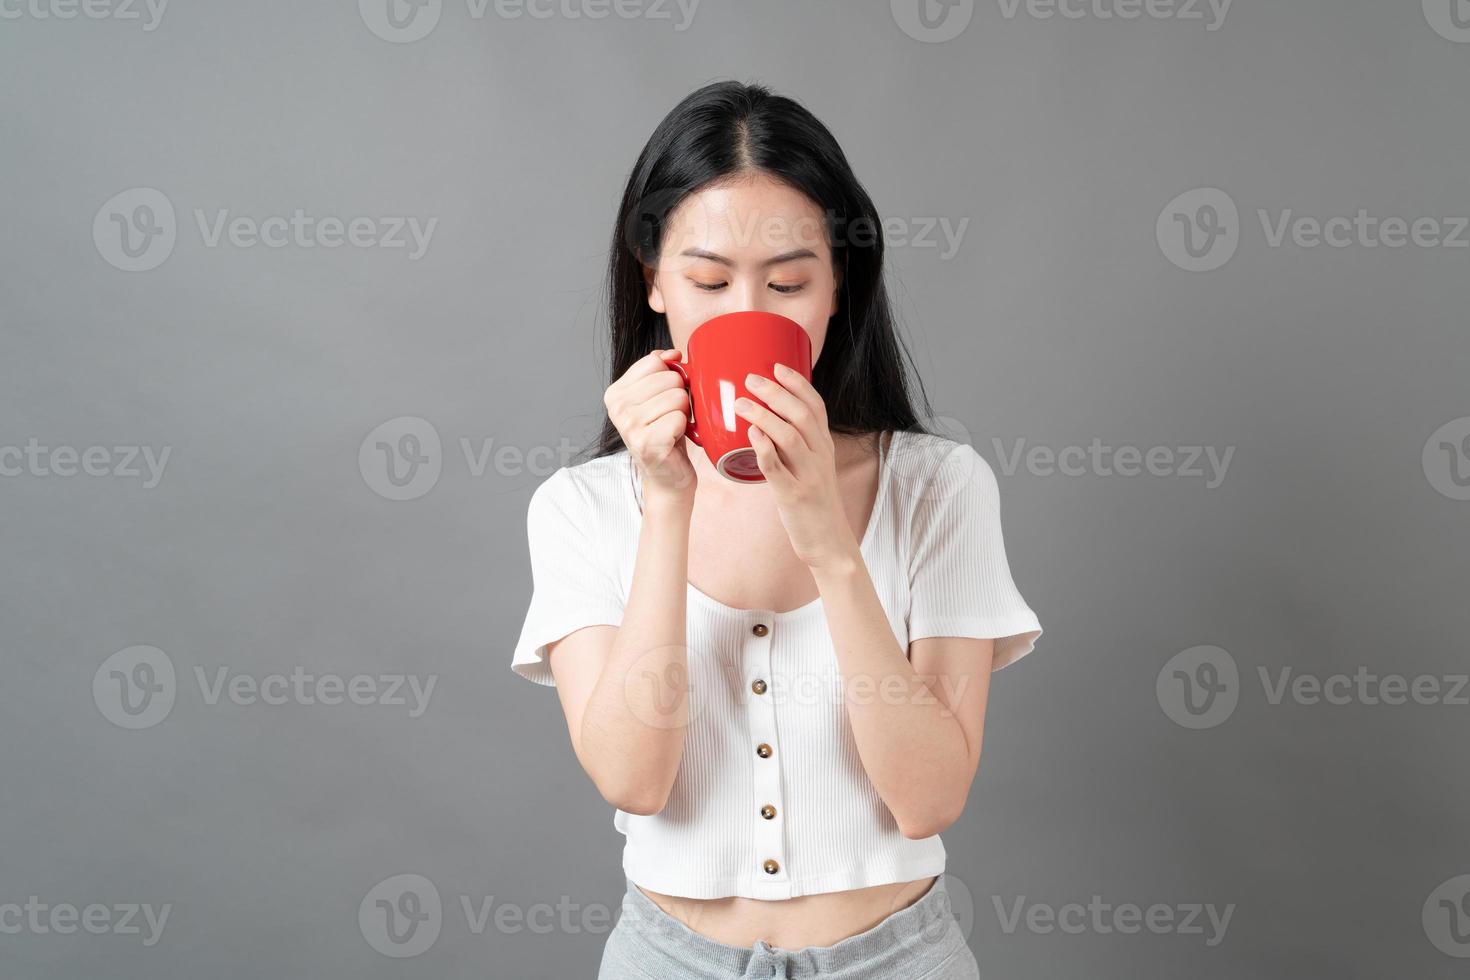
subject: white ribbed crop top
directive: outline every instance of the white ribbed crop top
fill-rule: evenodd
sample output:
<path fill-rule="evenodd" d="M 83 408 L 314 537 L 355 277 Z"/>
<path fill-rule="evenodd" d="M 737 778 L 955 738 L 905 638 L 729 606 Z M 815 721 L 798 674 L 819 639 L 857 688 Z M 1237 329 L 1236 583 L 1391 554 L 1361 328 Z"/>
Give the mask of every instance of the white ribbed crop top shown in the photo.
<path fill-rule="evenodd" d="M 655 815 L 614 812 L 614 827 L 625 835 L 622 866 L 630 881 L 657 892 L 695 898 L 735 896 L 774 900 L 916 879 L 944 871 L 946 853 L 940 837 L 906 839 L 864 772 L 844 708 L 836 657 L 819 598 L 791 611 L 740 609 L 723 604 L 689 584 L 687 610 L 690 718 L 682 761 L 667 805 Z M 995 638 L 994 670 L 1029 653 L 1043 629 L 1012 581 L 1003 543 L 997 482 L 989 464 L 969 445 L 934 435 L 896 430 L 881 462 L 879 488 L 860 550 L 899 644 L 930 636 Z M 554 684 L 545 645 L 587 625 L 620 623 L 632 579 L 641 522 L 638 474 L 626 449 L 556 471 L 534 491 L 526 513 L 534 591 L 510 667 L 542 686 Z"/>

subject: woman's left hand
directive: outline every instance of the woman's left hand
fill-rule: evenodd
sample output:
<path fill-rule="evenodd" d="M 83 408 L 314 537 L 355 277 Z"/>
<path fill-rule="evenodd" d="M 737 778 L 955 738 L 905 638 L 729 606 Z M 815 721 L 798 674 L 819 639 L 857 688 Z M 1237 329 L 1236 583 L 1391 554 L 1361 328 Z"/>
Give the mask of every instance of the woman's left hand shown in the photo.
<path fill-rule="evenodd" d="M 859 547 L 849 523 L 837 484 L 834 441 L 829 430 L 825 404 L 816 389 L 798 371 L 776 363 L 773 379 L 749 373 L 745 380 L 747 388 L 769 408 L 744 398 L 736 399 L 735 411 L 750 422 L 749 434 L 761 471 L 775 494 L 779 514 L 796 555 L 812 568 L 858 553 Z"/>

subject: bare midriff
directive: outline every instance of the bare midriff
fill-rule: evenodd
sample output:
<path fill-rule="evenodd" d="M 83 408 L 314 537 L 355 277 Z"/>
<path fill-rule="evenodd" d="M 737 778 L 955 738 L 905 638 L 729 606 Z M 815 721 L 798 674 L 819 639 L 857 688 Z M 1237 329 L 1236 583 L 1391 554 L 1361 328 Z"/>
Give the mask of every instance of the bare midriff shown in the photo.
<path fill-rule="evenodd" d="M 788 950 L 828 946 L 872 928 L 890 915 L 913 904 L 929 890 L 935 880 L 935 875 L 915 880 L 778 900 L 761 900 L 738 897 L 699 899 L 667 895 L 636 886 L 666 913 L 702 935 L 734 947 L 749 947 L 762 939 L 772 946 Z"/>

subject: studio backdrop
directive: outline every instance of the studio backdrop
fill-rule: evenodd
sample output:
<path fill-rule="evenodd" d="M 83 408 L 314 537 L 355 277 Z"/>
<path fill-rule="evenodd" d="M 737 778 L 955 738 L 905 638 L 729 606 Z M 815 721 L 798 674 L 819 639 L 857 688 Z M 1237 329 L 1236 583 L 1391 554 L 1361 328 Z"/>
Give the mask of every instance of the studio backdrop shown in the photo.
<path fill-rule="evenodd" d="M 532 491 L 594 442 L 609 378 L 604 278 L 619 192 L 648 133 L 680 98 L 713 79 L 759 81 L 803 103 L 831 128 L 878 207 L 899 327 L 935 412 L 928 427 L 974 446 L 997 473 L 1012 574 L 1047 629 L 1033 654 L 994 677 L 982 765 L 961 820 L 944 833 L 954 910 L 986 978 L 1460 978 L 1470 964 L 1470 655 L 1470 184 L 1470 6 L 1462 0 L 415 0 L 202 0 L 0 0 L 0 664 L 0 976 L 27 980 L 201 978 L 591 978 L 625 887 L 612 811 L 575 761 L 556 694 L 509 670 L 531 589 L 525 518 Z"/>

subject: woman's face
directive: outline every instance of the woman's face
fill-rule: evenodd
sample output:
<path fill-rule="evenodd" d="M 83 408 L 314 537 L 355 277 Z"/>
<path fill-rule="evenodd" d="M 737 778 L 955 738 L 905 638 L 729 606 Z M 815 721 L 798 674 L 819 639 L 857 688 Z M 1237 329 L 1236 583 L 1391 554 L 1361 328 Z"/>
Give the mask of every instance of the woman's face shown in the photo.
<path fill-rule="evenodd" d="M 687 354 L 689 335 L 702 323 L 724 313 L 749 310 L 778 313 L 800 324 L 810 337 L 814 364 L 821 352 L 829 319 L 837 313 L 839 284 L 820 206 L 802 193 L 768 176 L 758 174 L 689 194 L 667 218 L 657 269 L 644 268 L 650 308 L 666 315 L 673 345 Z"/>

